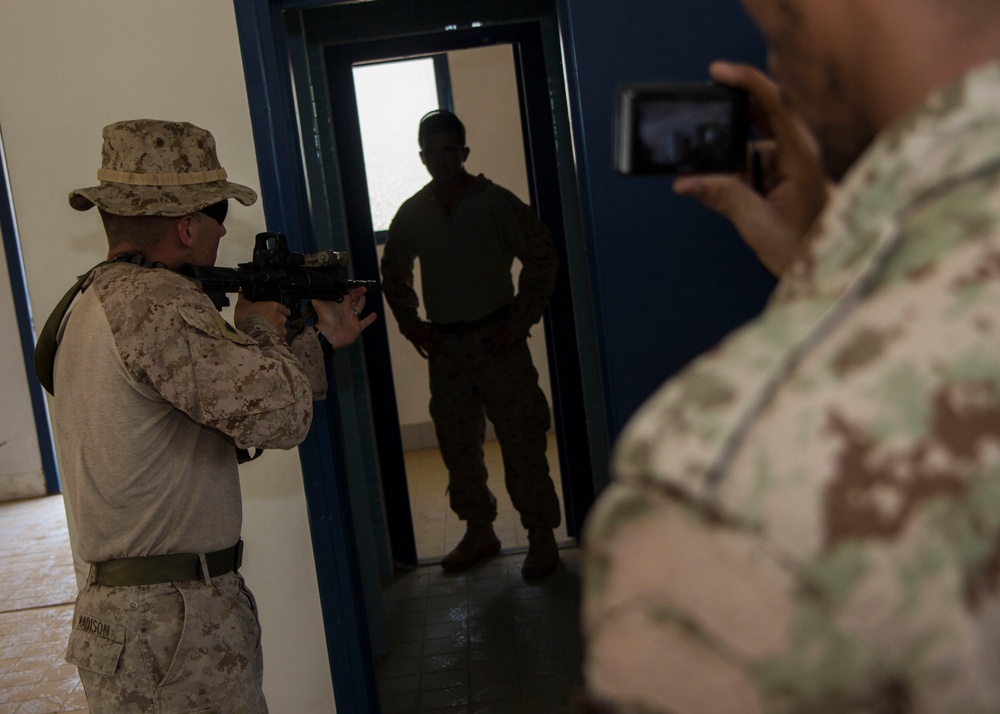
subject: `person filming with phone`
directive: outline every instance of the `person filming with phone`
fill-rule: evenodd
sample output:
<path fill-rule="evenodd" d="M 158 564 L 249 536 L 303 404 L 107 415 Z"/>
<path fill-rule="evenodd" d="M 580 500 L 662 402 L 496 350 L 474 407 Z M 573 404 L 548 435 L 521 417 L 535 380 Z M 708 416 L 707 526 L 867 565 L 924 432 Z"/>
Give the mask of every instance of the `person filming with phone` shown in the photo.
<path fill-rule="evenodd" d="M 632 418 L 616 446 L 613 483 L 600 497 L 585 526 L 584 626 L 587 694 L 593 711 L 698 714 L 786 712 L 932 713 L 1000 711 L 1000 416 L 1000 3 L 984 0 L 917 0 L 877 2 L 854 0 L 743 0 L 765 37 L 773 79 L 746 65 L 718 61 L 709 68 L 713 81 L 748 91 L 755 125 L 763 134 L 763 186 L 758 191 L 740 175 L 691 175 L 675 179 L 674 190 L 726 215 L 780 283 L 764 312 L 666 383 Z"/>

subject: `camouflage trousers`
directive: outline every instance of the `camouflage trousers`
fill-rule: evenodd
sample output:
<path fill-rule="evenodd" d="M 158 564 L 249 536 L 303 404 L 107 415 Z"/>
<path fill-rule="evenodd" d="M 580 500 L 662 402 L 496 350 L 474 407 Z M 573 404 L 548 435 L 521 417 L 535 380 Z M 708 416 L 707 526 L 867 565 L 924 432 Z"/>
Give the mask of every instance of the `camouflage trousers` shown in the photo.
<path fill-rule="evenodd" d="M 442 456 L 449 474 L 449 500 L 451 509 L 471 526 L 493 523 L 497 514 L 496 499 L 487 485 L 488 474 L 484 459 L 485 416 L 493 423 L 502 454 L 506 488 L 525 528 L 557 528 L 561 521 L 560 507 L 550 475 L 546 452 L 550 421 L 547 401 L 538 384 L 538 374 L 533 364 L 526 339 L 518 341 L 503 355 L 491 355 L 482 347 L 480 330 L 464 335 L 441 334 L 443 347 L 429 359 L 431 400 L 430 410 Z"/>
<path fill-rule="evenodd" d="M 78 667 L 91 714 L 119 713 L 198 714 L 267 714 L 262 688 L 263 662 L 255 600 L 239 574 L 231 573 L 213 578 L 208 585 L 202 580 L 129 587 L 87 586 L 78 593 L 66 661 Z"/>

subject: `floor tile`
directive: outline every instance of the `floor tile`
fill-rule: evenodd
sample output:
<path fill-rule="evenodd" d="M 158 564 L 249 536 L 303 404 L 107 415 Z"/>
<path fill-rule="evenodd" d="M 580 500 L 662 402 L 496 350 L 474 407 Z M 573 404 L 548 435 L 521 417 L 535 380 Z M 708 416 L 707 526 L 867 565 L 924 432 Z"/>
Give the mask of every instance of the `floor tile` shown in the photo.
<path fill-rule="evenodd" d="M 561 549 L 562 565 L 553 576 L 536 583 L 526 583 L 520 578 L 519 567 L 523 554 L 503 554 L 493 560 L 488 570 L 482 571 L 490 587 L 483 587 L 476 574 L 454 579 L 471 599 L 478 594 L 478 601 L 468 606 L 426 610 L 426 600 L 392 598 L 393 621 L 406 628 L 408 606 L 423 624 L 424 632 L 437 636 L 423 640 L 425 657 L 419 682 L 410 677 L 400 678 L 401 667 L 406 667 L 409 652 L 397 644 L 376 664 L 387 714 L 393 711 L 433 714 L 440 711 L 480 712 L 487 714 L 519 714 L 523 712 L 568 713 L 570 696 L 581 684 L 582 647 L 576 624 L 579 607 L 579 570 L 583 559 L 577 548 Z M 428 565 L 403 572 L 386 585 L 387 598 L 418 583 L 435 583 L 440 566 Z M 420 686 L 419 707 L 411 709 L 413 700 L 404 689 Z M 390 625 L 389 642 L 400 642 Z"/>
<path fill-rule="evenodd" d="M 63 656 L 77 588 L 67 530 L 63 498 L 59 495 L 0 504 L 0 714 L 82 714 L 88 711 L 76 668 L 64 663 Z"/>

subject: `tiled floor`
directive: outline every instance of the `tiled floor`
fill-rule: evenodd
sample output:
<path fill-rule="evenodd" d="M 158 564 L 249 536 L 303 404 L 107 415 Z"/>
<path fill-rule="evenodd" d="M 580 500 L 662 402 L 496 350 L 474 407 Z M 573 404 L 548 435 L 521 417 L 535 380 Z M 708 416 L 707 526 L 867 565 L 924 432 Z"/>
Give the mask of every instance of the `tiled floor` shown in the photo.
<path fill-rule="evenodd" d="M 523 554 L 498 556 L 461 574 L 446 574 L 437 566 L 421 566 L 401 575 L 385 589 L 386 613 L 389 632 L 390 653 L 377 666 L 383 714 L 566 714 L 571 694 L 580 686 L 580 643 L 578 623 L 580 552 L 575 548 L 562 550 L 562 563 L 555 574 L 529 585 L 519 576 Z"/>
<path fill-rule="evenodd" d="M 496 441 L 484 445 L 492 490 L 497 498 L 499 515 L 494 525 L 504 547 L 501 555 L 460 574 L 445 574 L 436 562 L 461 539 L 465 525 L 450 511 L 444 490 L 447 478 L 438 450 L 408 451 L 406 463 L 419 560 L 428 564 L 400 574 L 384 588 L 390 653 L 377 664 L 383 714 L 563 714 L 569 711 L 569 696 L 580 686 L 579 585 L 581 554 L 566 534 L 565 524 L 557 531 L 562 561 L 556 574 L 530 584 L 521 579 L 520 568 L 527 545 L 526 534 L 503 486 L 501 457 Z M 561 497 L 554 435 L 549 436 L 549 455 L 553 479 Z"/>
<path fill-rule="evenodd" d="M 51 714 L 65 712 L 87 712 L 86 700 L 75 668 L 62 662 L 76 588 L 62 496 L 50 497 L 0 504 L 0 714 Z"/>
<path fill-rule="evenodd" d="M 578 623 L 580 554 L 562 528 L 558 531 L 562 560 L 556 574 L 529 584 L 519 576 L 527 540 L 503 487 L 499 450 L 494 442 L 486 444 L 486 457 L 500 513 L 495 527 L 505 547 L 501 554 L 463 573 L 445 574 L 435 562 L 461 538 L 464 525 L 448 510 L 443 466 L 435 449 L 407 453 L 407 473 L 414 499 L 414 520 L 420 558 L 428 564 L 400 573 L 384 590 L 390 645 L 390 654 L 377 663 L 383 714 L 565 714 L 570 694 L 580 685 L 580 646 Z M 85 714 L 88 709 L 76 670 L 62 660 L 76 590 L 62 496 L 0 504 L 0 714 Z M 554 438 L 550 440 L 550 462 L 555 463 Z M 552 474 L 558 488 L 558 470 Z"/>

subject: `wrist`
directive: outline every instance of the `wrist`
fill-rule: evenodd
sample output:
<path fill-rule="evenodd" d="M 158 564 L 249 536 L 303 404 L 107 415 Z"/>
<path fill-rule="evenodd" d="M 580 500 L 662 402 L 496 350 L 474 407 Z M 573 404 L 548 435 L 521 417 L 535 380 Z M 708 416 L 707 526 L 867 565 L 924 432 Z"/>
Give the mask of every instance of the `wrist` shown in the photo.
<path fill-rule="evenodd" d="M 277 328 L 266 318 L 260 315 L 251 314 L 249 315 L 244 315 L 234 319 L 234 326 L 240 331 L 250 335 L 264 331 L 278 333 Z"/>
<path fill-rule="evenodd" d="M 324 358 L 328 360 L 334 355 L 335 349 L 329 339 L 321 331 L 317 330 L 317 336 Z"/>
<path fill-rule="evenodd" d="M 412 323 L 408 323 L 405 327 L 401 326 L 400 330 L 404 337 L 409 340 L 418 339 L 421 334 L 427 329 L 429 329 L 429 323 L 418 320 Z"/>

